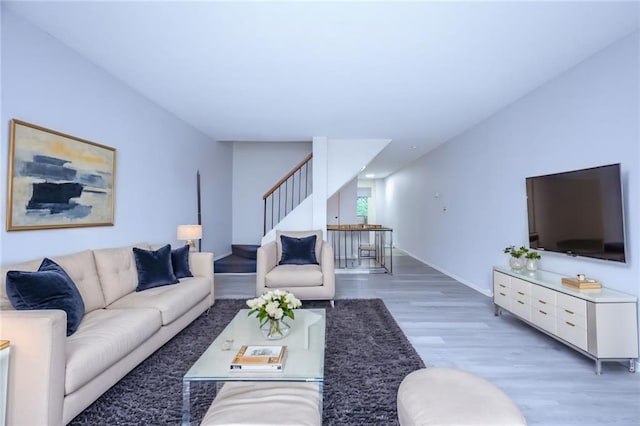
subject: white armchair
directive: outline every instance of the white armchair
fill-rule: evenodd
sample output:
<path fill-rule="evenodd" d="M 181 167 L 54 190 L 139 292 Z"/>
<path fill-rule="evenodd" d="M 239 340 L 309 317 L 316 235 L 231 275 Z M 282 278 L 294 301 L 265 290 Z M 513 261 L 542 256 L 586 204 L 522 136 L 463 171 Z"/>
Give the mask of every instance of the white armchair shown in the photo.
<path fill-rule="evenodd" d="M 311 231 L 276 231 L 276 240 L 268 243 L 260 247 L 257 252 L 256 291 L 257 297 L 270 289 L 278 289 L 289 291 L 302 300 L 330 300 L 332 305 L 335 294 L 335 278 L 333 248 L 322 239 L 322 230 L 313 230 Z M 316 235 L 315 256 L 318 264 L 280 264 L 282 256 L 282 243 L 281 236 L 303 238 Z"/>

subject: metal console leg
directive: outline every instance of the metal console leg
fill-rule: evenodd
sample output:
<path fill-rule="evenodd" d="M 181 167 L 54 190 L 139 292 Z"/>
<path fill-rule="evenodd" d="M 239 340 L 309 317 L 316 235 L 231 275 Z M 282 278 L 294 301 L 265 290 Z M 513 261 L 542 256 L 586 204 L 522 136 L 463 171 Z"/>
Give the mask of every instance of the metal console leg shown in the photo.
<path fill-rule="evenodd" d="M 634 373 L 635 373 L 635 362 L 636 360 L 632 358 L 633 359 L 629 359 L 629 372 Z"/>
<path fill-rule="evenodd" d="M 596 370 L 595 374 L 597 375 L 601 375 L 602 369 L 602 361 L 600 359 L 596 359 L 595 364 L 596 362 Z"/>

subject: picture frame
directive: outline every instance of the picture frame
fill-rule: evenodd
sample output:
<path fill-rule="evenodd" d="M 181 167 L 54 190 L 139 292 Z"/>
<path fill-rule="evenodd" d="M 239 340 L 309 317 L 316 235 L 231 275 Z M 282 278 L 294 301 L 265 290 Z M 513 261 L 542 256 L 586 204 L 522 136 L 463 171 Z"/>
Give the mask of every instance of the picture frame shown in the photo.
<path fill-rule="evenodd" d="M 114 226 L 114 216 L 116 149 L 12 118 L 10 133 L 10 146 L 8 176 L 7 231 L 33 230 L 101 226 Z"/>

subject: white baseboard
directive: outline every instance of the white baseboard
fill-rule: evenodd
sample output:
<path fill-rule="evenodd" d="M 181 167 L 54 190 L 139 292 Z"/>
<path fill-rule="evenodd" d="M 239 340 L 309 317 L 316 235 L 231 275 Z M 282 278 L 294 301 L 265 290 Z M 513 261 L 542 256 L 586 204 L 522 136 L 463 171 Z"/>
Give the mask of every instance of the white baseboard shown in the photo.
<path fill-rule="evenodd" d="M 406 250 L 401 250 L 403 251 L 412 257 L 448 276 L 463 284 L 472 289 L 488 297 L 492 297 L 493 295 L 491 291 L 487 289 L 480 288 L 475 284 L 462 278 L 455 275 L 444 269 L 425 260 Z"/>

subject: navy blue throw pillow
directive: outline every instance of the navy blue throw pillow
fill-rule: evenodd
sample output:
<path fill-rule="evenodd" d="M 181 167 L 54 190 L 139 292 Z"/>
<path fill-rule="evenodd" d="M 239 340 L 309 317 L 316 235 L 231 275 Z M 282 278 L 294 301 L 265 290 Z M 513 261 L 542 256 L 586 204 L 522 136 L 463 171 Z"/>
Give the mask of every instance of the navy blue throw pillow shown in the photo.
<path fill-rule="evenodd" d="M 171 246 L 168 244 L 155 251 L 142 249 L 134 247 L 133 250 L 137 271 L 138 279 L 138 285 L 135 291 L 141 291 L 156 287 L 179 283 L 173 272 L 171 261 Z"/>
<path fill-rule="evenodd" d="M 189 254 L 190 246 L 186 245 L 179 248 L 171 250 L 171 261 L 174 274 L 177 279 L 185 278 L 189 277 L 193 277 L 189 267 Z"/>
<path fill-rule="evenodd" d="M 73 281 L 59 265 L 46 257 L 42 262 L 37 272 L 19 271 L 8 271 L 6 278 L 6 289 L 8 298 L 16 310 L 60 309 L 65 311 L 67 315 L 67 328 L 66 335 L 69 336 L 76 331 L 85 312 L 85 305 L 78 289 Z"/>
<path fill-rule="evenodd" d="M 312 235 L 304 238 L 298 238 L 281 235 L 282 254 L 279 264 L 284 265 L 290 264 L 295 265 L 314 264 L 318 264 L 315 253 L 316 239 L 316 235 Z"/>

